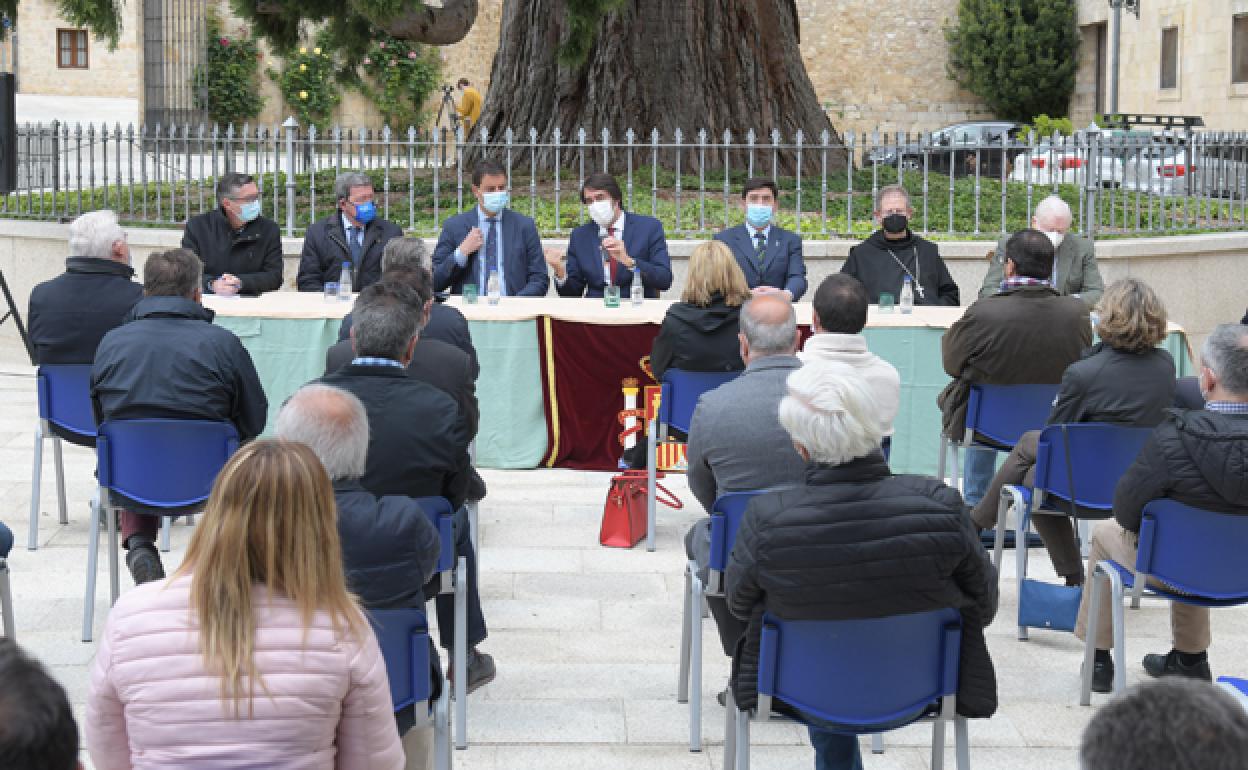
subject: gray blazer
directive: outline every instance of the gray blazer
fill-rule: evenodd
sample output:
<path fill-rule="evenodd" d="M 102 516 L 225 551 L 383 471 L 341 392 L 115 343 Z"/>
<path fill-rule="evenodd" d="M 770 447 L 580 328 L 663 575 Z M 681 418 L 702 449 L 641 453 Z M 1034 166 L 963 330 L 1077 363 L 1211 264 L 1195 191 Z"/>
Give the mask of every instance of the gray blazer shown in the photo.
<path fill-rule="evenodd" d="M 791 439 L 778 420 L 778 406 L 785 394 L 787 377 L 802 364 L 795 355 L 780 355 L 754 360 L 739 377 L 701 396 L 693 416 L 688 439 L 688 482 L 691 490 L 706 511 L 710 511 L 717 496 L 726 492 L 745 491 L 797 484 L 804 479 L 805 463 L 793 447 Z"/>
<path fill-rule="evenodd" d="M 1071 233 L 1064 238 L 1056 253 L 1056 267 L 1059 285 L 1055 287 L 1061 295 L 1079 295 L 1089 307 L 1095 306 L 1103 292 L 1103 282 L 1096 260 L 1093 241 Z M 979 298 L 991 296 L 999 292 L 1004 275 L 1004 259 L 1006 243 L 1010 235 L 1005 235 L 1000 238 L 979 292 Z"/>

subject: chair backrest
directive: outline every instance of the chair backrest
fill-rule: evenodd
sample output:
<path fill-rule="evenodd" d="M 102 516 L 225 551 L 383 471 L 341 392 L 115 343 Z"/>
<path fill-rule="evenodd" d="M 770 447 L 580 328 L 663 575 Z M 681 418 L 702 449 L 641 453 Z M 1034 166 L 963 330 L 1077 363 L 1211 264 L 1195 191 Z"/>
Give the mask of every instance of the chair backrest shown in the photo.
<path fill-rule="evenodd" d="M 803 713 L 831 722 L 863 728 L 917 718 L 936 702 L 949 698 L 942 706 L 947 714 L 956 698 L 962 615 L 952 608 L 870 619 L 826 621 L 785 621 L 765 612 L 760 649 L 758 694 L 783 701 Z"/>
<path fill-rule="evenodd" d="M 455 564 L 455 540 L 453 532 L 453 518 L 454 512 L 449 501 L 443 497 L 423 497 L 416 500 L 433 525 L 439 536 L 440 548 L 436 569 L 437 573 L 447 573 L 453 571 Z"/>
<path fill-rule="evenodd" d="M 657 421 L 687 433 L 699 398 L 704 393 L 736 378 L 742 372 L 696 372 L 677 369 L 669 369 L 664 372 L 662 379 L 662 392 Z"/>
<path fill-rule="evenodd" d="M 37 374 L 38 408 L 40 418 L 61 428 L 86 439 L 94 438 L 97 433 L 90 395 L 91 364 L 51 364 L 39 366 Z"/>
<path fill-rule="evenodd" d="M 108 420 L 100 425 L 97 443 L 97 473 L 100 485 L 124 497 L 153 508 L 184 508 L 206 501 L 218 473 L 239 446 L 239 435 L 230 422 L 169 419 Z"/>
<path fill-rule="evenodd" d="M 430 649 L 428 627 L 424 610 L 417 608 L 372 609 L 367 612 L 385 662 L 392 698 L 393 710 L 397 711 L 417 703 L 430 701 L 432 695 L 430 676 Z"/>
<path fill-rule="evenodd" d="M 1037 448 L 1034 488 L 1083 508 L 1111 512 L 1114 493 L 1118 481 L 1134 461 L 1152 432 L 1151 428 L 1135 427 L 1098 423 L 1047 426 L 1041 433 Z"/>
<path fill-rule="evenodd" d="M 709 557 L 709 570 L 716 572 L 724 572 L 744 513 L 750 501 L 758 495 L 762 494 L 767 490 L 755 490 L 722 494 L 716 499 L 712 507 L 710 525 L 711 547 Z"/>
<path fill-rule="evenodd" d="M 1193 507 L 1171 499 L 1159 499 L 1147 503 L 1142 514 L 1136 569 L 1187 594 L 1230 603 L 1248 602 L 1248 570 L 1243 569 L 1242 558 L 1248 551 L 1248 514 L 1234 514 L 1215 512 Z"/>
<path fill-rule="evenodd" d="M 966 420 L 967 437 L 974 435 L 1006 448 L 1012 448 L 1024 432 L 1044 428 L 1059 388 L 1059 384 L 989 385 L 976 383 L 971 385 Z"/>

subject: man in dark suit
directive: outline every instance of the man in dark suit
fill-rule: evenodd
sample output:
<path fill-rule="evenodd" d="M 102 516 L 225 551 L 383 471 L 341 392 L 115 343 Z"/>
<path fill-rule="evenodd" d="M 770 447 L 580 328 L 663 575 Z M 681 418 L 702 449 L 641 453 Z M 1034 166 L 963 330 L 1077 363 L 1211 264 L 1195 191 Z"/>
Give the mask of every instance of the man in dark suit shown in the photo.
<path fill-rule="evenodd" d="M 335 179 L 336 210 L 326 218 L 311 225 L 306 234 L 297 276 L 297 286 L 300 291 L 321 291 L 326 283 L 339 282 L 344 263 L 351 262 L 351 278 L 353 290 L 357 292 L 381 279 L 381 253 L 389 240 L 402 235 L 402 230 L 398 225 L 377 217 L 373 183 L 367 175 L 357 172 L 345 172 Z"/>
<path fill-rule="evenodd" d="M 182 240 L 182 247 L 189 249 L 199 256 L 204 266 L 203 291 L 224 296 L 255 295 L 278 289 L 282 283 L 284 265 L 280 229 L 276 222 L 261 215 L 261 195 L 253 176 L 229 171 L 220 177 L 215 190 L 219 207 L 188 219 Z"/>
<path fill-rule="evenodd" d="M 575 228 L 570 235 L 566 254 L 554 249 L 545 250 L 545 259 L 554 272 L 556 287 L 560 297 L 602 297 L 607 285 L 619 286 L 621 296 L 629 296 L 634 279 L 639 275 L 647 298 L 656 298 L 672 284 L 671 262 L 662 224 L 655 218 L 623 211 L 621 190 L 613 177 L 605 173 L 589 175 L 583 184 L 581 195 L 592 221 Z"/>
<path fill-rule="evenodd" d="M 745 210 L 746 223 L 720 232 L 714 237 L 731 248 L 746 278 L 748 284 L 755 294 L 782 291 L 787 293 L 791 301 L 797 302 L 807 289 L 806 268 L 803 260 L 801 236 L 772 224 L 778 202 L 778 187 L 769 178 L 753 178 L 746 181 L 742 193 L 742 203 Z"/>
<path fill-rule="evenodd" d="M 508 209 L 509 199 L 506 170 L 495 161 L 483 160 L 473 168 L 471 190 L 479 203 L 474 209 L 451 217 L 444 222 L 433 256 L 434 289 L 439 292 L 449 290 L 454 294 L 462 294 L 464 284 L 476 284 L 481 295 L 487 294 L 489 274 L 497 271 L 501 296 L 545 296 L 550 281 L 543 264 L 541 243 L 534 220 Z"/>
<path fill-rule="evenodd" d="M 455 510 L 456 553 L 467 560 L 467 687 L 469 692 L 495 678 L 494 660 L 475 649 L 487 636 L 478 593 L 475 551 L 472 546 L 465 504 L 472 478 L 468 448 L 471 438 L 466 421 L 453 397 L 407 373 L 418 340 L 422 316 L 420 295 L 410 287 L 398 281 L 384 280 L 363 290 L 355 303 L 352 342 L 356 357 L 340 370 L 323 378 L 321 382 L 353 393 L 366 407 L 370 433 L 368 457 L 361 485 L 375 496 L 445 497 Z M 454 601 L 450 595 L 439 595 L 436 599 L 441 646 L 449 650 L 453 643 Z"/>

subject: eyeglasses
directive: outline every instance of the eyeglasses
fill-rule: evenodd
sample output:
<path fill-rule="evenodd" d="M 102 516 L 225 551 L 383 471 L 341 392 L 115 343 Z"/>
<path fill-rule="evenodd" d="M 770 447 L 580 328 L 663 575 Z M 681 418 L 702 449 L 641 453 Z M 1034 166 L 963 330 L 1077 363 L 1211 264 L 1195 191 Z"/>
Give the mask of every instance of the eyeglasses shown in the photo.
<path fill-rule="evenodd" d="M 259 200 L 259 196 L 258 194 L 254 196 L 243 197 L 231 196 L 231 200 L 239 203 L 248 204 L 253 203 Z"/>

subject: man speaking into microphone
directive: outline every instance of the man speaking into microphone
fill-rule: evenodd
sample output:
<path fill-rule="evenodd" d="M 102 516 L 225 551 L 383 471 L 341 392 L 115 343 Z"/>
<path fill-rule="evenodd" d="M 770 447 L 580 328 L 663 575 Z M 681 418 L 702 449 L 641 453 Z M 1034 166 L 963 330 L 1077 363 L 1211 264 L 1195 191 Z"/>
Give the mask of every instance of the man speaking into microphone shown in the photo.
<path fill-rule="evenodd" d="M 645 298 L 658 298 L 661 291 L 670 288 L 673 279 L 669 254 L 662 224 L 655 218 L 624 211 L 621 204 L 621 191 L 615 179 L 607 173 L 596 173 L 586 178 L 580 194 L 592 221 L 575 228 L 571 233 L 566 254 L 557 249 L 547 248 L 544 253 L 547 264 L 551 267 L 559 295 L 567 297 L 602 297 L 607 286 L 619 286 L 621 296 L 628 297 L 634 281 L 641 280 Z"/>

